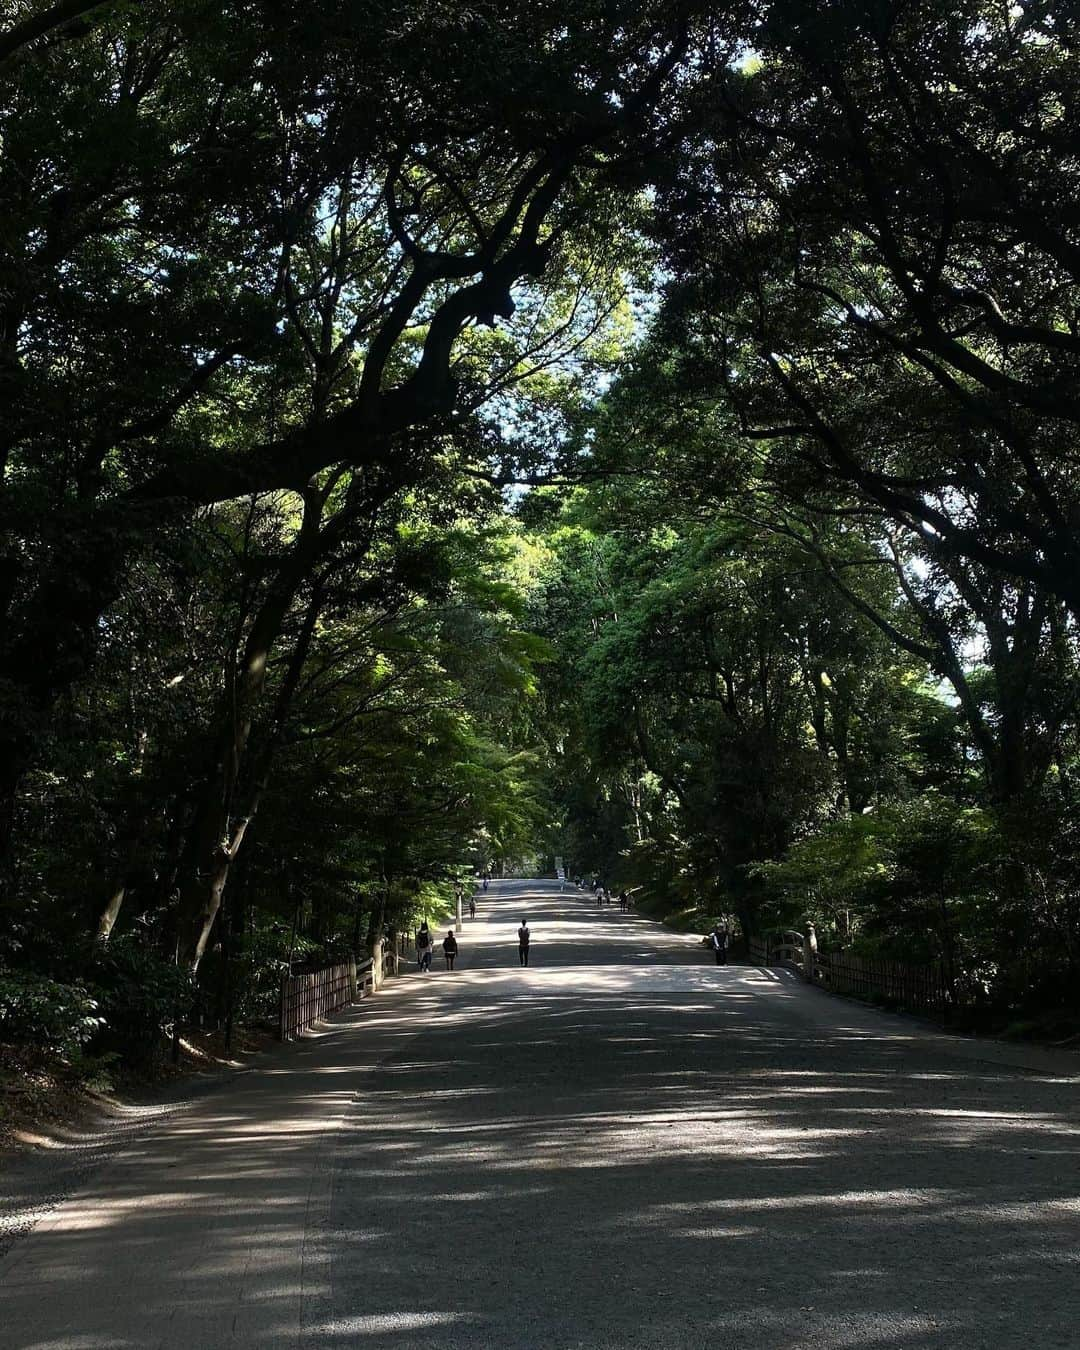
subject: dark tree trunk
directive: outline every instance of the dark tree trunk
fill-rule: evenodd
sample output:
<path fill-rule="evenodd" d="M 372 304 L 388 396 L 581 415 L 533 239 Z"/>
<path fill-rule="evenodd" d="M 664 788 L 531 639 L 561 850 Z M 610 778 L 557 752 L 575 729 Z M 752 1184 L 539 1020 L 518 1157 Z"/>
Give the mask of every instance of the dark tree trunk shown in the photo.
<path fill-rule="evenodd" d="M 202 956 L 233 864 L 268 787 L 276 750 L 308 655 L 323 601 L 323 590 L 315 584 L 269 722 L 267 736 L 240 810 L 236 810 L 237 787 L 244 772 L 257 704 L 264 690 L 270 656 L 280 637 L 290 607 L 319 550 L 318 524 L 326 494 L 311 494 L 294 556 L 255 617 L 243 655 L 235 699 L 227 693 L 220 715 L 217 752 L 214 769 L 203 784 L 196 822 L 185 855 L 180 894 L 177 962 L 195 971 Z"/>

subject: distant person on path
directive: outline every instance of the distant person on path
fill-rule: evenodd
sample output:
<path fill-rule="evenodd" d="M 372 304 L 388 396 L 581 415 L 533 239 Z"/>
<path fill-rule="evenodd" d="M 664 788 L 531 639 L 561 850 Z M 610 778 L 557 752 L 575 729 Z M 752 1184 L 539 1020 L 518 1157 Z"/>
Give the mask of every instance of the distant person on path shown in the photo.
<path fill-rule="evenodd" d="M 426 973 L 430 971 L 432 953 L 431 948 L 431 936 L 426 920 L 421 925 L 416 937 L 416 946 L 419 971 Z"/>
<path fill-rule="evenodd" d="M 523 967 L 527 967 L 529 963 L 530 930 L 529 930 L 526 919 L 523 918 L 518 931 L 519 957 L 519 965 Z"/>
<path fill-rule="evenodd" d="M 448 930 L 447 934 L 442 943 L 446 965 L 446 969 L 451 972 L 454 968 L 454 963 L 458 950 L 458 945 L 456 939 L 452 930 Z"/>
<path fill-rule="evenodd" d="M 487 875 L 484 875 L 482 882 L 482 888 L 484 892 L 487 892 L 489 885 L 489 879 Z"/>
<path fill-rule="evenodd" d="M 716 965 L 726 965 L 729 940 L 728 930 L 717 921 L 708 939 L 710 947 L 714 950 Z"/>
<path fill-rule="evenodd" d="M 475 918 L 476 914 L 476 903 L 475 898 L 470 898 L 469 906 L 470 918 Z"/>
<path fill-rule="evenodd" d="M 628 892 L 624 889 L 618 896 L 620 910 L 626 912 L 628 908 Z"/>

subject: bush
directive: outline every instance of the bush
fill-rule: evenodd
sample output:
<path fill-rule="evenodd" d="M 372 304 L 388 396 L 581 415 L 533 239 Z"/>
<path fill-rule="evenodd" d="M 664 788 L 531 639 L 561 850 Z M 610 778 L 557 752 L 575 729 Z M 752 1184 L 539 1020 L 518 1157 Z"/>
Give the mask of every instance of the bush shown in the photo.
<path fill-rule="evenodd" d="M 26 1046 L 73 1061 L 80 1059 L 82 1048 L 98 1033 L 104 1022 L 97 1000 L 81 982 L 63 983 L 42 976 L 0 969 L 0 1039 L 14 1045 Z"/>
<path fill-rule="evenodd" d="M 168 1025 L 191 1004 L 192 987 L 189 975 L 163 959 L 133 935 L 102 944 L 82 942 L 55 954 L 54 967 L 77 972 L 78 978 L 65 982 L 0 966 L 0 1041 L 35 1050 L 47 1057 L 61 1058 L 81 1074 L 119 1061 L 132 1068 L 147 1068 L 162 1046 Z"/>
<path fill-rule="evenodd" d="M 103 1015 L 94 1048 L 117 1053 L 125 1063 L 133 1067 L 144 1067 L 151 1063 L 163 1045 L 167 1027 L 191 1004 L 193 988 L 189 974 L 162 958 L 134 937 L 122 937 L 96 947 L 89 965 L 89 975 Z"/>

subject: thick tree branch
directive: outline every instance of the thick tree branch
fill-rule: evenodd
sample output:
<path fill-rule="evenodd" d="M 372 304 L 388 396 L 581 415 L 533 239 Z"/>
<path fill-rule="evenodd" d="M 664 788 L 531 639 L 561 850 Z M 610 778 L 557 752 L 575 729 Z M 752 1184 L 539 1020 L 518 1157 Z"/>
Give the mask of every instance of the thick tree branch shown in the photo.
<path fill-rule="evenodd" d="M 0 62 L 5 61 L 36 40 L 93 11 L 108 8 L 113 0 L 64 0 L 57 4 L 10 27 L 0 35 Z"/>

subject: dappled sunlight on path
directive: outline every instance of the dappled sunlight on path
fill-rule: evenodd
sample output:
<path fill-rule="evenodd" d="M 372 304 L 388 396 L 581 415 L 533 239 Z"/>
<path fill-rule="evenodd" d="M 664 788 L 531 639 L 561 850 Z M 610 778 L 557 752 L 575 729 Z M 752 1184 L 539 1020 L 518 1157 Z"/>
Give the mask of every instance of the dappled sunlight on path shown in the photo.
<path fill-rule="evenodd" d="M 176 1346 L 564 1347 L 878 1347 L 1075 1346 L 1080 1316 L 1080 1126 L 1072 1061 L 965 1043 L 805 988 L 785 973 L 714 965 L 696 942 L 545 883 L 497 883 L 461 936 L 461 970 L 408 976 L 231 1086 L 148 1131 L 1 1263 L 6 1347 L 49 1348 Z M 534 933 L 533 964 L 518 969 L 515 931 L 523 915 Z"/>

